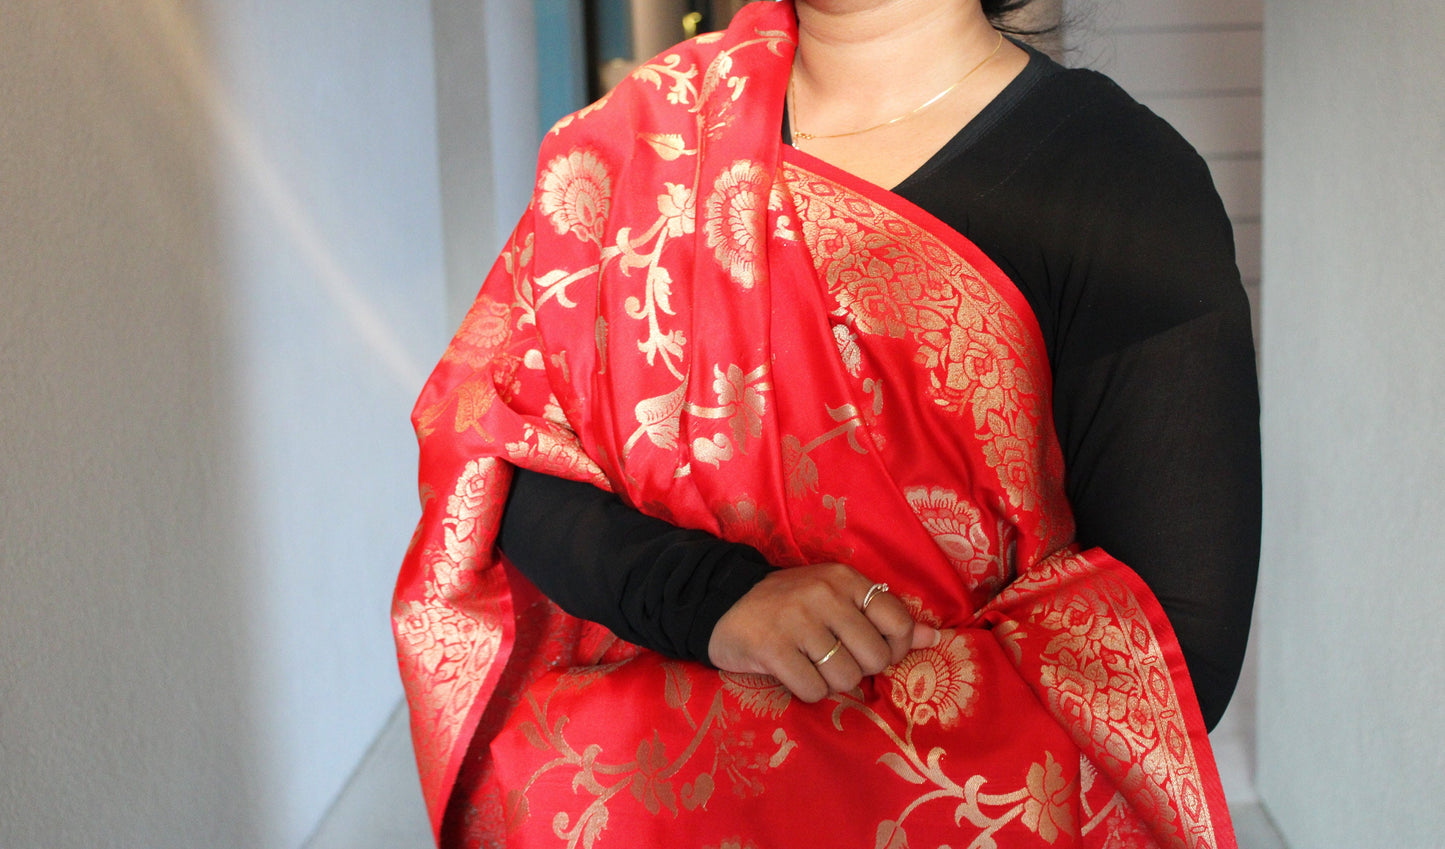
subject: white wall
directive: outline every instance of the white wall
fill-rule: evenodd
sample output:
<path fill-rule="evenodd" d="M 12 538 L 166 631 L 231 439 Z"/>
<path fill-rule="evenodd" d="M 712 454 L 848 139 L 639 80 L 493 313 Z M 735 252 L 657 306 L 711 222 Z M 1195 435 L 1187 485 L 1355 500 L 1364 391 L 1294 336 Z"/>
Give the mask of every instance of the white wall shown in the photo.
<path fill-rule="evenodd" d="M 430 15 L 426 6 L 349 0 L 0 0 L 0 523 L 0 846 L 10 849 L 85 847 L 296 847 L 313 829 L 400 697 L 387 620 L 391 582 L 415 517 L 414 448 L 406 417 L 424 371 L 445 340 Z"/>
<path fill-rule="evenodd" d="M 1259 791 L 1290 845 L 1312 849 L 1361 846 L 1418 849 L 1441 846 L 1445 825 L 1438 780 L 1445 771 L 1445 585 L 1441 568 L 1445 543 L 1445 297 L 1445 90 L 1444 5 L 1431 2 L 1380 4 L 1268 2 L 1266 6 L 1264 386 L 1265 490 L 1265 578 L 1262 588 Z"/>

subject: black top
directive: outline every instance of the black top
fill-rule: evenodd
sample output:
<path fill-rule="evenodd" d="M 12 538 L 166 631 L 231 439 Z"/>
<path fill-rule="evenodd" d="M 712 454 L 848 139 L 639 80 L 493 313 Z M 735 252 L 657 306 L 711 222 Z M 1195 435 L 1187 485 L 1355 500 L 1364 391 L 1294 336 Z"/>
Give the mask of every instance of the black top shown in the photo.
<path fill-rule="evenodd" d="M 1246 643 L 1258 563 L 1261 501 L 1257 385 L 1249 309 L 1235 265 L 1231 228 L 1204 162 L 1174 130 L 1098 72 L 1064 68 L 1034 51 L 1026 69 L 954 139 L 894 190 L 968 237 L 1006 272 L 1029 302 L 1042 329 L 1054 378 L 1053 416 L 1063 451 L 1079 544 L 1101 547 L 1137 571 L 1161 601 L 1181 644 L 1207 726 L 1216 725 L 1235 687 Z M 515 565 L 569 613 L 609 626 L 619 637 L 670 655 L 706 662 L 711 629 L 731 605 L 772 569 L 756 550 L 643 515 L 595 487 L 520 471 L 509 498 L 498 543 Z"/>

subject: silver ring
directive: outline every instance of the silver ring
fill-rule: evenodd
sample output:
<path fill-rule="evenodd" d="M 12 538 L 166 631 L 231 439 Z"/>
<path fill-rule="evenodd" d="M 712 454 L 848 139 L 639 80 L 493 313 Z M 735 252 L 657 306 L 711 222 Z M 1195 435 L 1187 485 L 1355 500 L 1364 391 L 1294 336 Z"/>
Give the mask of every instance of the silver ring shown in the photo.
<path fill-rule="evenodd" d="M 820 666 L 835 656 L 840 649 L 842 645 L 841 639 L 837 639 L 833 645 L 825 655 L 819 659 L 813 662 L 815 666 Z"/>
<path fill-rule="evenodd" d="M 866 612 L 867 608 L 877 595 L 889 592 L 890 589 L 887 583 L 880 582 L 872 585 L 866 593 L 860 608 L 860 612 Z"/>

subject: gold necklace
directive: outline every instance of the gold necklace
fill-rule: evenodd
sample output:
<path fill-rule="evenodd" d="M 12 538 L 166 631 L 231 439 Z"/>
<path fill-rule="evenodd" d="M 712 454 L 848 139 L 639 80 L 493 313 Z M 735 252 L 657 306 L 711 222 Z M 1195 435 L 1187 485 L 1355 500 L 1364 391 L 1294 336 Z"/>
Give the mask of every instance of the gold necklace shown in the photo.
<path fill-rule="evenodd" d="M 813 134 L 797 130 L 796 111 L 794 105 L 794 84 L 792 75 L 790 75 L 787 93 L 787 105 L 789 117 L 789 130 L 791 138 L 795 141 L 839 138 L 866 133 L 892 125 L 913 117 L 941 100 L 961 85 L 986 64 L 998 53 L 1004 42 L 1004 35 L 1000 32 L 995 47 L 989 54 L 954 83 L 919 106 L 904 114 L 878 124 L 856 130 L 831 134 Z"/>

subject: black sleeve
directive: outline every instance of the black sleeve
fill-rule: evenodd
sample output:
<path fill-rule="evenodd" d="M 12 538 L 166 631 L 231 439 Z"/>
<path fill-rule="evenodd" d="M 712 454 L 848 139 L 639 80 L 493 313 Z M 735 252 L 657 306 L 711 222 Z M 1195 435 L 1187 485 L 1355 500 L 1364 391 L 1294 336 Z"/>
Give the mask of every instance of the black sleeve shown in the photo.
<path fill-rule="evenodd" d="M 1134 569 L 1157 595 L 1177 635 L 1208 727 L 1217 724 L 1234 690 L 1245 652 L 1258 566 L 1261 514 L 1259 404 L 1249 307 L 1235 265 L 1231 228 L 1204 163 L 1173 131 L 1151 115 L 1144 121 L 1140 149 L 1119 151 L 1111 208 L 1085 206 L 1084 245 L 1062 291 L 1055 347 L 1054 415 L 1065 456 L 1068 496 L 1076 514 L 1078 542 L 1087 547 L 1099 546 Z"/>
<path fill-rule="evenodd" d="M 519 469 L 514 478 L 497 544 L 516 568 L 569 614 L 602 624 L 623 639 L 673 657 L 708 662 L 708 643 L 717 620 L 773 568 L 754 547 L 722 540 L 704 532 L 680 528 L 630 507 L 616 496 L 592 486 Z"/>
<path fill-rule="evenodd" d="M 1040 324 L 1054 376 L 1053 411 L 1081 545 L 1102 548 L 1135 570 L 1158 596 L 1182 647 L 1207 726 L 1214 727 L 1234 692 L 1247 637 L 1258 565 L 1261 497 L 1257 380 L 1248 304 L 1235 265 L 1232 230 L 1205 163 L 1173 129 L 1096 72 L 1060 70 L 1035 84 L 1026 101 L 968 147 L 901 185 L 900 192 L 967 235 L 1005 271 L 1028 300 Z"/>

